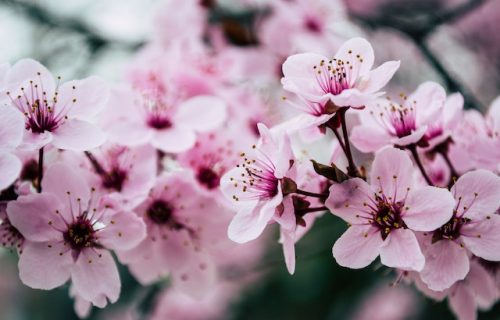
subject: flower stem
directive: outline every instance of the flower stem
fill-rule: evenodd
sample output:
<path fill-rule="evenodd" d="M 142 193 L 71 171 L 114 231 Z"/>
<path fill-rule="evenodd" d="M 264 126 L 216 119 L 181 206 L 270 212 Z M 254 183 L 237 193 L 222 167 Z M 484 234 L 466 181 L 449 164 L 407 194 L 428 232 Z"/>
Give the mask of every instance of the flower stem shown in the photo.
<path fill-rule="evenodd" d="M 312 197 L 323 199 L 327 197 L 327 195 L 325 194 L 321 194 L 307 191 L 299 189 L 298 189 L 294 192 L 297 194 L 299 194 Z"/>
<path fill-rule="evenodd" d="M 348 162 L 348 175 L 352 177 L 357 177 L 360 175 L 359 174 L 353 159 L 351 150 L 350 145 L 349 138 L 347 130 L 346 118 L 345 115 L 348 109 L 349 108 L 343 108 L 338 111 L 338 112 L 340 116 L 341 124 L 344 140 L 345 154 L 347 158 Z"/>
<path fill-rule="evenodd" d="M 337 129 L 335 128 L 331 128 L 337 139 L 345 155 L 347 153 L 346 148 L 344 142 L 341 137 Z"/>
<path fill-rule="evenodd" d="M 43 172 L 44 152 L 44 147 L 43 147 L 39 149 L 38 160 L 38 172 L 37 183 L 36 188 L 38 193 L 41 193 L 42 191 L 42 185 L 41 185 L 43 176 Z"/>
<path fill-rule="evenodd" d="M 415 143 L 407 147 L 410 151 L 420 171 L 427 183 L 431 186 L 433 186 L 433 184 L 431 180 L 427 174 L 423 165 L 418 154 Z"/>
<path fill-rule="evenodd" d="M 451 175 L 450 180 L 448 185 L 451 187 L 451 186 L 454 182 L 459 176 L 459 175 L 451 161 L 447 153 L 447 152 L 442 151 L 438 152 L 441 154 L 446 163 L 450 170 Z"/>
<path fill-rule="evenodd" d="M 323 211 L 327 211 L 328 209 L 324 206 L 320 207 L 309 208 L 297 210 L 301 215 L 303 215 L 307 213 Z"/>

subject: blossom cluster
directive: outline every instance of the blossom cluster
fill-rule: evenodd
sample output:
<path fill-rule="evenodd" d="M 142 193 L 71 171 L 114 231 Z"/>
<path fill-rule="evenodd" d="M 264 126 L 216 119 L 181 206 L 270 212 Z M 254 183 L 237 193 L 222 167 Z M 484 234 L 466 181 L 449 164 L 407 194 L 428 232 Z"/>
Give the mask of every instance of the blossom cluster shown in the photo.
<path fill-rule="evenodd" d="M 235 294 L 260 273 L 253 272 L 261 256 L 265 230 L 279 225 L 279 239 L 289 274 L 296 272 L 296 243 L 310 230 L 318 217 L 328 214 L 347 223 L 346 231 L 337 239 L 331 237 L 333 258 L 339 265 L 353 269 L 366 268 L 376 260 L 394 272 L 394 284 L 411 283 L 428 298 L 447 301 L 459 319 L 475 319 L 477 309 L 489 309 L 500 297 L 500 97 L 493 101 L 486 114 L 465 109 L 461 93 L 448 93 L 436 82 L 423 82 L 412 94 L 387 95 L 384 91 L 401 64 L 392 60 L 374 67 L 375 53 L 367 39 L 357 37 L 346 40 L 326 31 L 329 21 L 344 19 L 339 5 L 317 0 L 313 6 L 305 0 L 292 2 L 278 1 L 257 34 L 263 44 L 253 51 L 234 46 L 228 39 L 252 41 L 236 30 L 210 25 L 206 6 L 185 3 L 179 15 L 158 16 L 158 35 L 138 53 L 120 84 L 109 84 L 95 76 L 66 82 L 35 60 L 27 59 L 0 66 L 0 232 L 3 246 L 19 253 L 19 280 L 31 288 L 49 290 L 68 284 L 78 316 L 87 317 L 92 305 L 101 308 L 118 300 L 121 287 L 117 263 L 124 265 L 142 286 L 170 281 L 152 318 L 206 319 L 219 316 Z M 177 18 L 191 17 L 194 23 L 185 31 Z M 322 142 L 321 156 L 307 147 Z M 280 27 L 290 31 L 291 37 L 282 37 Z M 171 1 L 166 14 L 179 2 Z M 230 273 L 239 275 L 238 281 L 231 280 Z M 289 16 L 301 17 L 299 24 Z"/>

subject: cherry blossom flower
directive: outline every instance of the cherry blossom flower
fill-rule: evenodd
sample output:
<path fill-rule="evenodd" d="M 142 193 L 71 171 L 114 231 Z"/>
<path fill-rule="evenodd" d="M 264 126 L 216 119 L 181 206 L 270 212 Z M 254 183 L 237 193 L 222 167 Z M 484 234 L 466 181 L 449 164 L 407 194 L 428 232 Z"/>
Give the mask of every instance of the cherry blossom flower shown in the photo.
<path fill-rule="evenodd" d="M 103 81 L 96 77 L 91 77 L 84 79 L 60 83 L 60 77 L 55 80 L 50 72 L 38 62 L 30 59 L 23 59 L 14 64 L 6 73 L 4 86 L 1 90 L 2 95 L 0 103 L 9 104 L 19 110 L 24 117 L 25 129 L 22 147 L 29 149 L 39 149 L 50 143 L 60 149 L 76 150 L 80 151 L 94 148 L 102 144 L 105 140 L 105 136 L 101 130 L 92 123 L 93 119 L 102 109 L 107 100 L 108 90 Z"/>
<path fill-rule="evenodd" d="M 196 189 L 194 178 L 182 171 L 178 171 L 160 176 L 149 195 L 135 210 L 144 220 L 147 226 L 147 237 L 136 247 L 130 250 L 118 252 L 120 261 L 128 265 L 133 275 L 143 284 L 149 284 L 165 276 L 170 275 L 175 288 L 194 297 L 201 297 L 209 292 L 215 281 L 215 263 L 211 254 L 211 248 L 223 239 L 229 218 L 229 212 L 221 207 L 208 196 L 202 194 Z"/>
<path fill-rule="evenodd" d="M 453 122 L 452 120 L 443 119 L 446 105 L 447 117 L 452 117 L 451 112 L 459 103 L 460 98 L 456 96 L 451 98 L 450 102 L 445 104 L 446 95 L 444 89 L 436 83 L 430 82 L 425 82 L 418 87 L 416 91 L 409 96 L 401 95 L 401 102 L 385 99 L 380 99 L 373 103 L 369 104 L 366 110 L 360 114 L 361 124 L 353 128 L 351 139 L 356 148 L 364 152 L 374 152 L 386 145 L 399 146 L 405 146 L 418 143 L 427 133 L 430 139 L 443 134 L 444 123 Z"/>
<path fill-rule="evenodd" d="M 105 144 L 99 149 L 86 153 L 91 167 L 95 174 L 93 176 L 95 185 L 97 190 L 103 193 L 110 193 L 109 196 L 114 198 L 119 201 L 125 206 L 131 208 L 135 206 L 146 197 L 147 193 L 154 184 L 157 171 L 157 162 L 156 151 L 151 146 L 147 145 L 136 147 L 129 147 L 112 144 Z"/>
<path fill-rule="evenodd" d="M 454 201 L 451 195 L 447 190 L 428 186 L 420 187 L 415 184 L 412 174 L 413 170 L 413 165 L 409 156 L 403 151 L 391 148 L 385 148 L 376 154 L 370 175 L 370 185 L 359 178 L 350 179 L 340 184 L 334 184 L 330 189 L 330 194 L 325 204 L 333 214 L 339 216 L 351 225 L 345 233 L 338 239 L 333 247 L 333 254 L 336 260 L 340 265 L 352 268 L 362 268 L 367 266 L 380 255 L 382 264 L 391 267 L 407 270 L 422 270 L 425 260 L 413 231 L 431 231 L 437 229 L 450 219 L 454 205 Z"/>
<path fill-rule="evenodd" d="M 23 196 L 8 204 L 7 213 L 12 225 L 16 227 L 26 240 L 19 262 L 20 277 L 23 283 L 33 288 L 48 290 L 61 286 L 70 279 L 76 294 L 92 304 L 102 308 L 107 304 L 107 300 L 115 303 L 120 293 L 120 281 L 117 268 L 108 249 L 129 249 L 137 245 L 145 236 L 145 225 L 134 213 L 110 207 L 103 199 L 95 199 L 94 189 L 87 184 L 84 176 L 74 169 L 62 164 L 53 164 L 47 171 L 42 183 L 43 193 Z"/>
<path fill-rule="evenodd" d="M 230 239 L 239 243 L 243 243 L 257 238 L 263 231 L 267 224 L 271 222 L 277 207 L 283 202 L 283 194 L 281 188 L 281 180 L 286 176 L 290 177 L 294 158 L 288 136 L 279 134 L 274 136 L 265 125 L 259 123 L 258 127 L 261 137 L 259 144 L 246 153 L 240 153 L 243 162 L 227 172 L 221 179 L 221 189 L 226 198 L 230 200 L 238 211 L 229 226 L 228 233 Z"/>
<path fill-rule="evenodd" d="M 329 100 L 336 107 L 345 107 L 362 108 L 381 93 L 377 92 L 392 78 L 400 63 L 396 61 L 387 62 L 375 69 L 371 70 L 374 60 L 374 55 L 372 47 L 364 38 L 353 38 L 344 43 L 338 51 L 334 58 L 330 59 L 322 55 L 311 53 L 298 54 L 290 56 L 283 65 L 283 74 L 282 83 L 285 90 L 294 93 L 311 102 L 326 104 Z"/>
<path fill-rule="evenodd" d="M 460 177 L 451 189 L 455 202 L 453 215 L 449 221 L 431 234 L 423 241 L 432 242 L 424 246 L 424 253 L 426 257 L 426 264 L 420 275 L 423 281 L 431 290 L 440 291 L 448 288 L 459 280 L 463 280 L 469 271 L 469 251 L 481 258 L 492 261 L 500 261 L 500 216 L 494 214 L 500 206 L 500 178 L 491 172 L 484 170 L 475 170 L 467 173 Z"/>
<path fill-rule="evenodd" d="M 0 105 L 0 186 L 0 191 L 10 186 L 18 177 L 21 171 L 22 165 L 20 159 L 13 154 L 14 149 L 21 143 L 23 137 L 24 127 L 24 120 L 21 114 L 13 108 L 9 106 L 4 106 Z"/>
<path fill-rule="evenodd" d="M 175 91 L 162 94 L 161 100 L 148 96 L 143 97 L 126 89 L 115 89 L 112 93 L 107 118 L 104 122 L 109 131 L 109 137 L 113 142 L 129 146 L 136 146 L 147 143 L 164 152 L 178 153 L 188 150 L 193 147 L 196 141 L 196 132 L 205 132 L 215 129 L 223 123 L 226 117 L 226 106 L 222 100 L 213 96 L 197 96 L 184 101 L 178 97 L 179 93 Z"/>

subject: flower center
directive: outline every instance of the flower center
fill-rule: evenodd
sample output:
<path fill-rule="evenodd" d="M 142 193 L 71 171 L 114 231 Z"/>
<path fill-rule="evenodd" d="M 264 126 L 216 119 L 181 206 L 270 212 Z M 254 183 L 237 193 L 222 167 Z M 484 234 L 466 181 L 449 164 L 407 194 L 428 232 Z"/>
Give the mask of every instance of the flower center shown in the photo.
<path fill-rule="evenodd" d="M 71 106 L 76 103 L 76 99 L 68 100 L 64 105 L 58 104 L 58 92 L 59 82 L 52 97 L 50 97 L 44 88 L 40 72 L 37 72 L 38 80 L 29 80 L 30 86 L 29 88 L 20 87 L 21 94 L 16 97 L 7 92 L 7 95 L 10 99 L 13 105 L 19 109 L 24 114 L 26 129 L 38 134 L 48 131 L 51 132 L 57 129 L 67 118 L 66 114 Z M 73 86 L 73 91 L 77 88 Z"/>
<path fill-rule="evenodd" d="M 314 33 L 320 33 L 322 30 L 322 26 L 320 22 L 316 19 L 312 17 L 306 17 L 304 21 L 304 25 L 306 29 Z"/>
<path fill-rule="evenodd" d="M 463 225 L 468 224 L 471 220 L 468 218 L 459 218 L 454 216 L 444 225 L 433 233 L 432 241 L 433 243 L 444 239 L 453 240 L 457 239 L 460 235 L 460 231 Z"/>
<path fill-rule="evenodd" d="M 203 167 L 199 169 L 196 177 L 199 182 L 204 185 L 209 189 L 213 189 L 218 187 L 220 183 L 220 176 L 212 169 L 207 167 Z"/>
<path fill-rule="evenodd" d="M 69 225 L 68 229 L 63 235 L 65 242 L 68 243 L 73 250 L 81 251 L 82 249 L 96 246 L 98 244 L 96 242 L 95 231 L 92 224 L 89 220 L 82 216 L 80 216 L 73 223 Z"/>
<path fill-rule="evenodd" d="M 168 202 L 161 200 L 155 200 L 150 206 L 147 211 L 147 215 L 155 224 L 163 225 L 171 223 L 173 216 L 173 208 Z"/>
<path fill-rule="evenodd" d="M 374 215 L 374 219 L 372 223 L 375 227 L 379 228 L 383 239 L 385 240 L 392 230 L 402 228 L 406 228 L 404 222 L 401 217 L 401 210 L 403 206 L 401 203 L 393 203 L 386 200 L 388 199 L 378 198 L 377 210 Z"/>
<path fill-rule="evenodd" d="M 327 61 L 323 60 L 322 59 L 318 65 L 314 65 L 313 68 L 316 78 L 317 82 L 322 90 L 326 93 L 330 93 L 336 95 L 340 94 L 343 90 L 351 88 L 351 80 L 354 80 L 351 72 L 353 68 L 350 61 L 344 61 L 336 58 L 332 58 L 334 59 Z"/>
<path fill-rule="evenodd" d="M 122 191 L 123 185 L 127 177 L 127 172 L 123 170 L 118 167 L 113 167 L 111 171 L 106 173 L 102 175 L 102 183 L 103 187 L 107 189 L 111 189 L 115 190 L 119 192 Z"/>

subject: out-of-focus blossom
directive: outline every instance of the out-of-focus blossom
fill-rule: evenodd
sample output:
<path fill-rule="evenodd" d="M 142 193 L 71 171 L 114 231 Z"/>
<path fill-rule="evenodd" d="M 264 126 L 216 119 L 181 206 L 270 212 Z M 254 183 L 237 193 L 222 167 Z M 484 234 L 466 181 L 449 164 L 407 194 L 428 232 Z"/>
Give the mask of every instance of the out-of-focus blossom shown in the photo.
<path fill-rule="evenodd" d="M 62 285 L 71 278 L 75 294 L 101 308 L 107 305 L 107 301 L 116 302 L 120 291 L 120 282 L 117 268 L 108 249 L 117 249 L 126 250 L 138 244 L 145 236 L 145 225 L 134 213 L 110 206 L 102 199 L 95 199 L 95 189 L 87 184 L 85 178 L 77 171 L 63 164 L 54 164 L 48 170 L 42 182 L 43 192 L 39 194 L 25 195 L 8 204 L 7 213 L 10 221 L 26 239 L 19 262 L 20 278 L 27 285 L 34 288 L 49 290 Z"/>
<path fill-rule="evenodd" d="M 10 106 L 0 105 L 0 113 L 1 111 L 0 121 L 0 191 L 10 186 L 15 180 L 19 176 L 22 166 L 20 159 L 13 154 L 14 149 L 21 143 L 23 137 L 24 127 L 24 121 L 22 115 L 16 110 Z"/>

